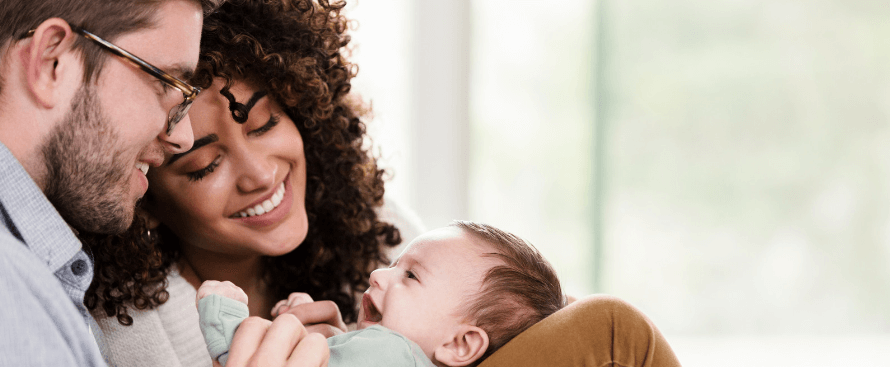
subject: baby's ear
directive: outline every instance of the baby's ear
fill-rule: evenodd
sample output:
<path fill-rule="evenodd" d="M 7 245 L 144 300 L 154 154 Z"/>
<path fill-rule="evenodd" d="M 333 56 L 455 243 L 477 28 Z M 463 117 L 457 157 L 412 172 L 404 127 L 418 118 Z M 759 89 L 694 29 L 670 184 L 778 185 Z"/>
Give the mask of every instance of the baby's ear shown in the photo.
<path fill-rule="evenodd" d="M 483 356 L 487 350 L 489 345 L 489 339 L 487 333 L 482 329 L 476 326 L 466 324 L 462 324 L 456 328 L 451 339 L 444 344 L 436 348 L 433 354 L 433 359 L 448 366 L 465 366 L 474 362 Z"/>

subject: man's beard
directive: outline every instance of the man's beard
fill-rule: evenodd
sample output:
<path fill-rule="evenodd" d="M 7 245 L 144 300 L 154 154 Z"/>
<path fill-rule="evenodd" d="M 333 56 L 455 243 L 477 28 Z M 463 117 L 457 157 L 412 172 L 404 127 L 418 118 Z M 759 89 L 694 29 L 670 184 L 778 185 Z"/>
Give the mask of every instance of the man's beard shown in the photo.
<path fill-rule="evenodd" d="M 129 176 L 135 168 L 133 162 L 126 162 L 123 150 L 119 148 L 123 143 L 103 114 L 94 90 L 86 85 L 78 91 L 73 100 L 70 112 L 56 126 L 42 148 L 46 166 L 45 195 L 68 224 L 77 230 L 108 234 L 121 233 L 132 224 L 135 203 L 127 200 L 129 189 Z"/>

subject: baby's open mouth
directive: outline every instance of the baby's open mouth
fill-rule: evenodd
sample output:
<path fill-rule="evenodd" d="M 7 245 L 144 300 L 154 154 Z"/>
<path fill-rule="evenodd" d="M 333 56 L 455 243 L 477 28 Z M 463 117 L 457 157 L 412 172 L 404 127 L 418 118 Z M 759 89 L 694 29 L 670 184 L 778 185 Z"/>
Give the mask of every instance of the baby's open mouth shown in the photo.
<path fill-rule="evenodd" d="M 373 323 L 379 323 L 382 319 L 382 315 L 376 307 L 368 295 L 363 296 L 363 305 L 365 310 L 364 315 L 365 313 L 365 321 Z"/>

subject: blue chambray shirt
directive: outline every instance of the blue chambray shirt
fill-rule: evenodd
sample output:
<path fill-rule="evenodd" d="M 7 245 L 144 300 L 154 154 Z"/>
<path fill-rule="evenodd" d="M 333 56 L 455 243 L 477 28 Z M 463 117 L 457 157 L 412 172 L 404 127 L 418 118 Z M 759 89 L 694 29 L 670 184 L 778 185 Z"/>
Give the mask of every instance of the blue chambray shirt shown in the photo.
<path fill-rule="evenodd" d="M 96 324 L 83 305 L 83 297 L 93 277 L 93 265 L 91 260 L 82 250 L 82 244 L 21 165 L 4 144 L 0 143 L 0 366 L 106 366 L 99 348 L 88 327 Z"/>

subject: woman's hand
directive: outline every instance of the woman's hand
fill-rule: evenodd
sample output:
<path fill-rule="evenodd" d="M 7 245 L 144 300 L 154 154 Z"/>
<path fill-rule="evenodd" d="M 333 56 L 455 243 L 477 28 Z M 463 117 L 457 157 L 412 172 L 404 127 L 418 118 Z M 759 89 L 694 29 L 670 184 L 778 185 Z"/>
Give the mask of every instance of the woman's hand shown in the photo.
<path fill-rule="evenodd" d="M 273 308 L 271 312 L 273 317 L 286 314 L 290 314 L 295 316 L 302 322 L 309 333 L 318 333 L 326 337 L 342 334 L 348 330 L 337 306 L 333 301 L 315 301 L 306 293 L 294 292 L 285 300 L 279 301 Z"/>
<path fill-rule="evenodd" d="M 250 317 L 244 320 L 238 328 L 234 336 L 230 349 L 226 367 L 327 367 L 329 355 L 329 348 L 324 336 L 316 333 L 309 333 L 296 316 L 288 314 L 284 314 L 271 321 L 256 317 Z M 218 362 L 214 360 L 214 366 L 219 366 Z"/>

